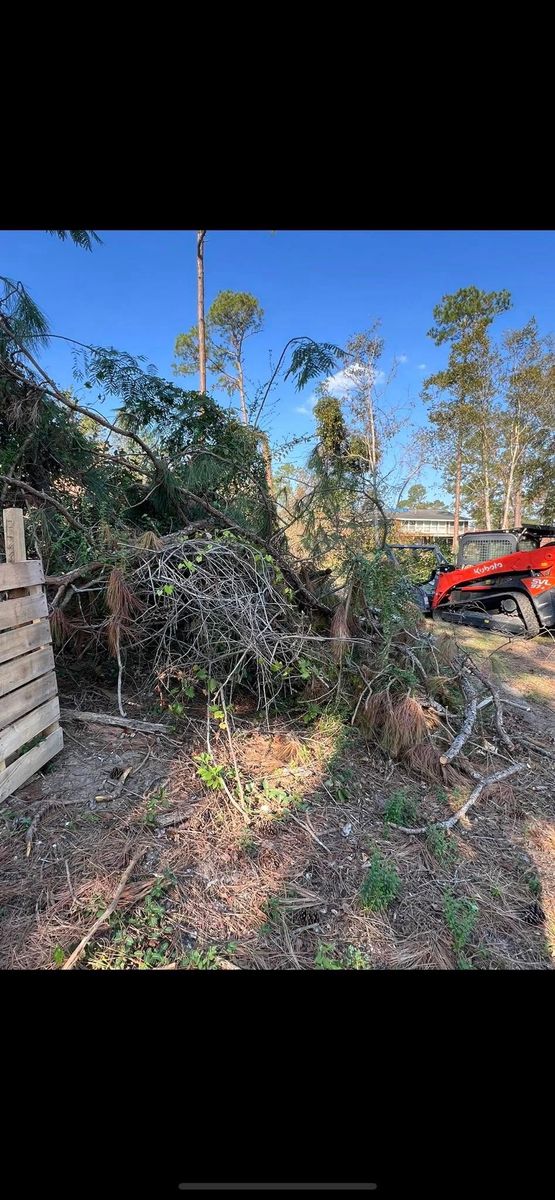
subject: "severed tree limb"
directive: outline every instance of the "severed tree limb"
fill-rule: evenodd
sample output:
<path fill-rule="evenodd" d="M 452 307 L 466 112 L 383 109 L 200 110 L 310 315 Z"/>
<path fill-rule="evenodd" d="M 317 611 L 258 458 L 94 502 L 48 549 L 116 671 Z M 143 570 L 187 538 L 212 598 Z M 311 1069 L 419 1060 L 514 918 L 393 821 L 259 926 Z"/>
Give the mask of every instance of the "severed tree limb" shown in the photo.
<path fill-rule="evenodd" d="M 114 715 L 90 712 L 80 712 L 69 709 L 61 709 L 60 717 L 62 721 L 67 720 L 74 720 L 88 722 L 96 724 L 123 727 L 146 733 L 168 733 L 168 725 L 142 721 Z"/>
<path fill-rule="evenodd" d="M 55 605 L 58 599 L 58 594 L 78 578 L 85 577 L 103 568 L 106 565 L 98 561 L 93 563 L 85 564 L 61 575 L 45 576 L 45 585 L 58 588 L 58 592 L 53 603 Z"/>
<path fill-rule="evenodd" d="M 30 362 L 47 385 L 54 398 L 72 411 L 88 417 L 98 424 L 138 445 L 154 466 L 157 480 L 164 478 L 165 464 L 145 441 L 136 433 L 110 421 L 94 410 L 81 405 L 70 399 L 63 393 L 30 352 L 16 337 L 7 319 L 0 312 L 0 326 L 4 328 L 15 343 L 20 351 Z M 199 505 L 218 522 L 271 554 L 285 576 L 297 592 L 308 604 L 314 610 L 328 616 L 332 615 L 333 610 L 322 602 L 305 586 L 297 573 L 269 541 L 244 528 L 209 502 L 180 484 L 179 489 L 180 494 L 191 503 Z M 65 516 L 76 529 L 86 536 L 86 531 L 63 509 Z M 59 505 L 43 494 L 34 493 L 58 507 Z M 182 511 L 185 520 L 187 520 L 187 513 Z M 142 469 L 138 464 L 137 470 L 140 474 Z"/>
<path fill-rule="evenodd" d="M 475 664 L 469 655 L 466 660 L 466 665 L 472 672 L 482 683 L 490 693 L 492 698 L 495 712 L 495 722 L 498 734 L 501 740 L 509 751 L 513 754 L 515 747 L 504 726 L 503 710 L 502 703 L 499 691 L 492 682 Z"/>
<path fill-rule="evenodd" d="M 55 508 L 67 521 L 69 525 L 82 535 L 90 542 L 90 537 L 87 530 L 72 515 L 61 503 L 51 496 L 14 477 L 0 474 L 0 480 L 6 484 L 15 488 L 19 488 L 25 492 L 39 499 Z"/>
<path fill-rule="evenodd" d="M 465 716 L 459 733 L 445 754 L 441 755 L 439 760 L 442 766 L 448 764 L 455 758 L 470 737 L 477 716 L 477 690 L 469 676 L 461 673 L 461 684 L 466 700 Z"/>
<path fill-rule="evenodd" d="M 509 768 L 486 777 L 482 777 L 468 799 L 457 812 L 445 820 L 431 823 L 422 827 L 412 828 L 397 826 L 400 831 L 409 834 L 423 834 L 434 828 L 441 829 L 451 829 L 466 813 L 471 806 L 475 804 L 484 788 L 501 781 L 523 770 L 526 764 L 512 764 Z"/>
<path fill-rule="evenodd" d="M 81 804 L 85 802 L 81 797 L 79 800 L 57 800 L 53 799 L 45 802 L 35 815 L 26 833 L 25 841 L 26 845 L 26 857 L 29 857 L 31 853 L 33 837 L 42 819 L 51 809 L 68 805 Z"/>
<path fill-rule="evenodd" d="M 107 921 L 114 911 L 121 896 L 125 888 L 127 882 L 134 868 L 145 853 L 145 847 L 134 855 L 124 873 L 110 903 L 88 932 L 81 940 L 78 945 L 60 969 L 65 970 L 72 969 L 83 951 L 99 928 Z"/>

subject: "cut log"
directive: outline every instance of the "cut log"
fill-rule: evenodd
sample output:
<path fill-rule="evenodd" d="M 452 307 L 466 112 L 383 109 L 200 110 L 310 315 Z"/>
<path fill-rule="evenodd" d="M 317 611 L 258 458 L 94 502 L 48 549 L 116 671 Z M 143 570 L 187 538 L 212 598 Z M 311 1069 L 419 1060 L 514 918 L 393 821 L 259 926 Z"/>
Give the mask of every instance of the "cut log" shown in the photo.
<path fill-rule="evenodd" d="M 69 709 L 61 709 L 61 721 L 75 720 L 95 724 L 99 724 L 127 728 L 140 732 L 161 733 L 168 733 L 168 726 L 166 725 L 119 717 L 115 715 L 90 712 L 80 712 Z"/>

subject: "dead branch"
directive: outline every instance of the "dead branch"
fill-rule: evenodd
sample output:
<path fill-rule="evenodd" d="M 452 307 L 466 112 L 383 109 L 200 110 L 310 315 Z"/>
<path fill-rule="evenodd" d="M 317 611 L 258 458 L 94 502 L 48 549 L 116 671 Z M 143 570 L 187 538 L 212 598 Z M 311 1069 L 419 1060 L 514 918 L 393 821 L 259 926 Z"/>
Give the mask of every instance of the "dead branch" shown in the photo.
<path fill-rule="evenodd" d="M 504 726 L 502 702 L 500 694 L 498 690 L 490 679 L 480 670 L 469 656 L 466 657 L 466 665 L 472 672 L 482 683 L 490 693 L 492 698 L 495 712 L 495 720 L 497 731 L 501 740 L 510 752 L 514 752 L 514 745 Z"/>
<path fill-rule="evenodd" d="M 0 481 L 3 481 L 6 485 L 18 488 L 52 506 L 65 518 L 70 526 L 86 538 L 90 543 L 90 536 L 88 532 L 72 515 L 61 503 L 51 496 L 14 477 L 0 474 Z"/>
<path fill-rule="evenodd" d="M 185 821 L 190 814 L 190 808 L 185 811 L 180 811 L 176 813 L 159 814 L 155 818 L 155 824 L 160 828 L 166 828 L 175 826 Z"/>
<path fill-rule="evenodd" d="M 128 718 L 117 717 L 110 714 L 105 714 L 90 712 L 80 712 L 68 709 L 61 709 L 60 717 L 62 721 L 76 720 L 96 724 L 129 728 L 138 732 L 151 733 L 167 733 L 168 725 L 147 722 Z"/>
<path fill-rule="evenodd" d="M 471 733 L 476 719 L 477 709 L 477 692 L 475 686 L 469 676 L 461 673 L 461 685 L 466 701 L 465 716 L 459 733 L 445 754 L 441 755 L 439 761 L 441 765 L 445 765 L 454 759 L 467 741 Z"/>
<path fill-rule="evenodd" d="M 412 828 L 396 826 L 401 832 L 409 834 L 424 834 L 435 828 L 440 829 L 451 829 L 466 813 L 471 806 L 475 804 L 484 788 L 501 781 L 525 769 L 525 764 L 513 764 L 508 768 L 486 777 L 482 777 L 468 799 L 457 812 L 447 819 L 420 827 Z"/>
<path fill-rule="evenodd" d="M 61 605 L 62 600 L 74 581 L 79 578 L 85 578 L 99 570 L 103 570 L 104 564 L 98 562 L 94 562 L 77 568 L 63 575 L 45 577 L 45 586 L 55 586 L 57 590 L 50 606 L 51 612 Z"/>
<path fill-rule="evenodd" d="M 199 505 L 217 521 L 243 538 L 247 537 L 250 542 L 271 554 L 286 578 L 311 609 L 329 617 L 333 610 L 323 603 L 307 588 L 291 565 L 270 542 L 251 531 L 247 531 L 240 525 L 202 497 L 179 484 L 179 494 L 190 503 Z M 94 410 L 78 404 L 63 393 L 30 352 L 16 337 L 8 320 L 0 312 L 0 322 L 20 351 L 29 361 L 47 385 L 53 397 L 70 410 L 86 416 L 98 424 L 138 445 L 154 466 L 157 479 L 162 479 L 165 467 L 163 462 L 147 443 L 137 433 L 111 422 Z M 86 537 L 86 531 L 63 509 L 65 518 Z M 60 504 L 42 493 L 33 493 L 58 508 Z M 187 521 L 187 513 L 182 509 L 182 515 Z M 137 464 L 137 473 L 141 473 L 141 467 Z M 19 485 L 26 487 L 29 491 L 29 485 Z"/>
<path fill-rule="evenodd" d="M 297 817 L 293 812 L 289 812 L 288 817 L 294 821 L 316 842 L 328 853 L 331 853 L 330 849 L 324 845 L 324 844 L 318 837 L 309 825 L 308 822 L 309 819 L 307 815 L 307 822 L 306 824 Z"/>
<path fill-rule="evenodd" d="M 114 911 L 123 892 L 126 884 L 134 868 L 145 853 L 144 847 L 134 855 L 124 873 L 110 903 L 101 915 L 95 922 L 89 931 L 81 940 L 78 945 L 63 965 L 61 969 L 66 970 L 72 969 L 83 951 L 100 927 L 107 921 Z"/>
<path fill-rule="evenodd" d="M 41 821 L 51 809 L 68 805 L 83 804 L 84 802 L 82 798 L 75 800 L 57 800 L 53 799 L 45 802 L 32 820 L 25 837 L 26 849 L 26 857 L 29 857 L 32 849 L 32 840 Z"/>

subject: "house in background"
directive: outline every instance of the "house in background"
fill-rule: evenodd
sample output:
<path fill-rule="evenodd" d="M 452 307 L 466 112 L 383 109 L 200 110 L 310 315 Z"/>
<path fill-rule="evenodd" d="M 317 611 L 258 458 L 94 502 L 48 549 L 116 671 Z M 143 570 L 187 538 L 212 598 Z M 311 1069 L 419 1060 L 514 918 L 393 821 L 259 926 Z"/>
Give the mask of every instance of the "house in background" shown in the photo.
<path fill-rule="evenodd" d="M 414 538 L 419 541 L 428 541 L 433 542 L 440 538 L 452 541 L 454 534 L 454 514 L 445 508 L 435 508 L 433 509 L 399 509 L 388 514 L 391 519 L 395 521 L 396 531 Z M 459 519 L 459 536 L 468 531 L 471 526 L 470 519 L 462 515 Z"/>

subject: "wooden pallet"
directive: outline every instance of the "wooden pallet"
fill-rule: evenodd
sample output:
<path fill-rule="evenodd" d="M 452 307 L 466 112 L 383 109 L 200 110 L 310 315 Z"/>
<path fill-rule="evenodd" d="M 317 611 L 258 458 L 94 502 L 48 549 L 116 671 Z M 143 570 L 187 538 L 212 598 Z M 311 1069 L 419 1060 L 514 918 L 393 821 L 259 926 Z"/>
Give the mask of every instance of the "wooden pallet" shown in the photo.
<path fill-rule="evenodd" d="M 0 564 L 0 800 L 4 800 L 63 748 L 63 736 L 59 721 L 59 705 L 46 597 L 43 591 L 44 578 L 41 563 L 37 560 L 27 560 L 23 516 L 21 509 L 5 509 L 3 515 L 6 562 Z M 40 737 L 40 741 L 26 752 L 20 753 L 23 746 Z"/>

